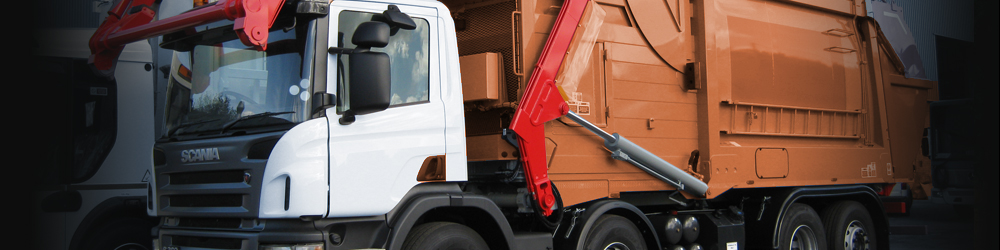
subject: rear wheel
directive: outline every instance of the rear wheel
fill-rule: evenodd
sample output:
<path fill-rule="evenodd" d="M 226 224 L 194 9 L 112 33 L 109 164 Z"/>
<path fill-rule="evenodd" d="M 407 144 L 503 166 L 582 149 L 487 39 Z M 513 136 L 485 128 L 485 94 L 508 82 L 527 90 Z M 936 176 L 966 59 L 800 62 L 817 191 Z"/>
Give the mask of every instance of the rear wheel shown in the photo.
<path fill-rule="evenodd" d="M 635 225 L 627 219 L 621 216 L 609 214 L 605 214 L 598 218 L 586 236 L 585 247 L 586 250 L 643 250 L 647 249 L 641 233 Z"/>
<path fill-rule="evenodd" d="M 875 232 L 874 228 L 874 224 L 868 211 L 859 203 L 855 201 L 840 201 L 827 208 L 823 212 L 823 221 L 826 230 L 829 249 L 834 250 L 872 250 L 876 249 L 876 237 L 872 234 Z"/>
<path fill-rule="evenodd" d="M 819 215 L 810 206 L 799 203 L 793 203 L 785 212 L 780 221 L 779 240 L 779 247 L 783 250 L 821 250 L 826 249 L 825 231 Z"/>
<path fill-rule="evenodd" d="M 413 228 L 407 236 L 404 242 L 403 249 L 408 250 L 440 249 L 445 250 L 488 250 L 489 248 L 481 236 L 469 227 L 457 223 L 447 222 L 430 222 Z"/>

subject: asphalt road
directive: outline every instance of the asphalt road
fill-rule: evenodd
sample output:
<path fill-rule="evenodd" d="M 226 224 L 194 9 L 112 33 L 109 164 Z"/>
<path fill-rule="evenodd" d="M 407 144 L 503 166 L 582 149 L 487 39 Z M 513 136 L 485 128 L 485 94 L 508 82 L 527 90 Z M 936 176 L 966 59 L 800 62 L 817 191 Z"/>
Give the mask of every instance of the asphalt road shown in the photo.
<path fill-rule="evenodd" d="M 936 250 L 959 249 L 973 249 L 974 232 L 973 227 L 974 218 L 971 211 L 958 211 L 950 205 L 934 203 L 926 200 L 918 200 L 913 203 L 910 216 L 889 215 L 890 227 L 890 248 L 894 250 Z"/>

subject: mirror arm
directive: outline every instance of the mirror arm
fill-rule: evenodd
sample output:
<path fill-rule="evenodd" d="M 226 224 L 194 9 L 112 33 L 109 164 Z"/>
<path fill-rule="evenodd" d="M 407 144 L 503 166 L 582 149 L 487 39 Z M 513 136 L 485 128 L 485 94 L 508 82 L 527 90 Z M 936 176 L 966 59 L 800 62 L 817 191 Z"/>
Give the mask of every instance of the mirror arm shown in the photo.
<path fill-rule="evenodd" d="M 357 48 L 353 49 L 336 47 L 328 47 L 328 53 L 333 54 L 351 54 L 367 52 L 369 51 L 369 48 Z M 349 125 L 356 121 L 356 114 L 351 110 L 346 110 L 338 121 L 342 125 Z M 318 105 L 320 106 L 316 106 L 325 108 L 333 106 L 333 103 L 335 100 L 332 94 L 325 94 L 332 96 L 328 99 L 324 99 L 324 102 L 328 102 L 328 104 Z M 313 112 L 318 112 L 321 110 L 318 108 Z M 325 93 L 317 93 L 317 95 L 323 94 Z M 313 99 L 316 100 L 316 98 Z"/>
<path fill-rule="evenodd" d="M 329 48 L 328 49 L 328 53 L 333 54 L 350 54 L 361 53 L 370 51 L 369 48 L 357 48 L 353 49 L 336 47 L 331 47 Z"/>
<path fill-rule="evenodd" d="M 355 122 L 356 118 L 355 114 L 352 110 L 348 110 L 343 113 L 343 114 L 341 118 L 339 119 L 339 123 L 342 125 L 349 125 Z"/>
<path fill-rule="evenodd" d="M 312 113 L 313 117 L 319 117 L 326 116 L 324 110 L 335 106 L 336 100 L 336 96 L 333 94 L 322 92 L 313 94 L 312 103 L 313 109 Z"/>

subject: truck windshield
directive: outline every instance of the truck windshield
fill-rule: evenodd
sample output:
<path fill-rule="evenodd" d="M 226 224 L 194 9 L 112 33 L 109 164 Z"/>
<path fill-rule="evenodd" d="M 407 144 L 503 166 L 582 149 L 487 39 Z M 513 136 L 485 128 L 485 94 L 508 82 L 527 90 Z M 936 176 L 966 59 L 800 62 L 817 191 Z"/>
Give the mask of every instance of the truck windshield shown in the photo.
<path fill-rule="evenodd" d="M 165 122 L 165 137 L 196 135 L 217 135 L 228 131 L 262 132 L 286 129 L 309 118 L 307 110 L 311 93 L 313 22 L 293 22 L 286 26 L 279 22 L 274 25 L 275 29 L 270 32 L 266 51 L 259 51 L 244 45 L 234 36 L 222 35 L 233 39 L 214 39 L 223 41 L 188 39 L 185 51 L 175 51 L 170 68 L 166 99 Z M 232 30 L 231 24 L 214 30 Z M 206 35 L 200 37 L 219 37 Z"/>

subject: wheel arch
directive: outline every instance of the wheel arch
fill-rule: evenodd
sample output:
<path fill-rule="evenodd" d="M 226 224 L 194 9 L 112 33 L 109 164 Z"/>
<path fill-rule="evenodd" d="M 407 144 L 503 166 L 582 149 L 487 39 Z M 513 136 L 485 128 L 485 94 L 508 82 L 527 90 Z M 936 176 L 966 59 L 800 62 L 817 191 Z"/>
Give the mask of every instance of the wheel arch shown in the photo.
<path fill-rule="evenodd" d="M 574 217 L 571 212 L 567 213 L 553 238 L 557 241 L 553 243 L 560 245 L 565 249 L 578 249 L 584 245 L 585 238 L 582 234 L 589 231 L 601 215 L 608 214 L 619 215 L 633 222 L 640 231 L 649 249 L 662 249 L 656 232 L 652 224 L 642 211 L 635 206 L 625 201 L 610 199 L 604 199 L 581 204 L 568 208 L 572 211 L 583 208 L 583 212 L 576 219 L 576 225 L 571 228 L 568 227 L 573 223 Z"/>
<path fill-rule="evenodd" d="M 490 246 L 499 246 L 503 249 L 510 249 L 514 244 L 513 240 L 514 234 L 498 206 L 486 197 L 477 195 L 463 194 L 456 184 L 443 184 L 427 184 L 419 185 L 406 196 L 397 208 L 390 212 L 386 219 L 391 231 L 388 238 L 387 249 L 401 249 L 405 239 L 411 229 L 423 223 L 438 221 L 457 222 L 471 228 L 481 235 L 503 236 L 502 238 L 494 237 L 482 237 Z M 490 218 L 493 220 L 485 220 L 481 218 Z M 476 220 L 478 223 L 469 223 Z"/>
<path fill-rule="evenodd" d="M 837 201 L 846 200 L 852 200 L 861 203 L 867 210 L 871 216 L 876 228 L 875 231 L 879 249 L 888 249 L 889 239 L 889 227 L 888 220 L 878 196 L 873 189 L 865 185 L 846 185 L 840 186 L 801 187 L 769 189 L 763 192 L 751 190 L 746 190 L 731 193 L 734 195 L 770 197 L 762 200 L 744 208 L 748 230 L 747 231 L 747 244 L 772 249 L 777 249 L 779 245 L 780 227 L 780 220 L 791 205 L 795 203 L 803 203 L 808 205 L 818 212 Z M 759 240 L 755 242 L 750 242 L 754 239 L 770 239 L 769 242 Z M 778 209 L 774 209 L 776 205 Z"/>
<path fill-rule="evenodd" d="M 110 198 L 100 203 L 90 211 L 73 231 L 73 235 L 70 240 L 69 249 L 74 250 L 82 249 L 89 244 L 83 244 L 93 236 L 102 233 L 95 231 L 104 225 L 117 219 L 130 218 L 136 218 L 149 221 L 154 227 L 156 223 L 156 218 L 148 217 L 146 213 L 146 197 L 142 196 L 121 196 Z M 136 204 L 130 204 L 134 200 Z"/>

